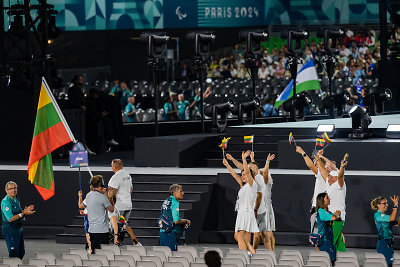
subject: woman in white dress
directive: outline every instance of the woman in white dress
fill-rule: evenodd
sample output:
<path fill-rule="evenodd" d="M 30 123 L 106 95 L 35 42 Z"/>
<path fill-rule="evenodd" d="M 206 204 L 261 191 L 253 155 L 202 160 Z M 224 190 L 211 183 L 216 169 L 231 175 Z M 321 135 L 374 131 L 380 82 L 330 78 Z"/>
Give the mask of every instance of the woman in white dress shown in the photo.
<path fill-rule="evenodd" d="M 263 238 L 264 244 L 267 249 L 274 250 L 275 248 L 275 239 L 273 233 L 275 230 L 275 219 L 274 212 L 272 204 L 272 189 L 273 181 L 271 175 L 269 171 L 269 165 L 270 161 L 274 159 L 275 155 L 268 154 L 266 162 L 265 167 L 262 174 L 264 179 L 265 185 L 263 193 L 265 204 L 266 209 L 265 218 L 265 230 L 266 234 Z"/>
<path fill-rule="evenodd" d="M 250 155 L 250 151 L 245 152 L 247 153 L 242 152 L 243 168 L 242 174 L 240 177 L 229 164 L 225 158 L 223 159 L 223 163 L 241 187 L 238 193 L 238 198 L 236 202 L 236 206 L 237 216 L 235 226 L 235 239 L 238 243 L 239 249 L 247 250 L 253 255 L 255 251 L 249 240 L 245 238 L 247 233 L 255 233 L 259 232 L 255 216 L 253 211 L 254 205 L 256 199 L 257 191 L 257 185 L 254 180 L 254 175 L 249 168 L 246 159 Z"/>

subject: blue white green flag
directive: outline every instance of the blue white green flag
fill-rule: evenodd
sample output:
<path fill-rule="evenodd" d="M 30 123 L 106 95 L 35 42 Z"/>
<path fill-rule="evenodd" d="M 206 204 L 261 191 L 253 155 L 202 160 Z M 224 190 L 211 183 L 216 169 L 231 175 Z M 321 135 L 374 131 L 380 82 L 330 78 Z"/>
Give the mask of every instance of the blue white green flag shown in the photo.
<path fill-rule="evenodd" d="M 319 90 L 320 86 L 316 69 L 314 63 L 313 59 L 310 59 L 307 63 L 303 65 L 303 66 L 297 74 L 296 81 L 296 94 L 300 93 L 304 91 L 313 90 Z M 274 107 L 277 108 L 284 102 L 289 99 L 293 96 L 293 78 L 276 100 Z"/>

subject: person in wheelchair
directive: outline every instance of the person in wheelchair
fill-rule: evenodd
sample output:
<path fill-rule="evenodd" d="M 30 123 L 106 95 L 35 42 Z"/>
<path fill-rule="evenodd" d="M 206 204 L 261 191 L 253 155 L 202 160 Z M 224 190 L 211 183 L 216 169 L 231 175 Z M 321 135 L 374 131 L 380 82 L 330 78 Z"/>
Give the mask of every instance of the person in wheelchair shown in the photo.
<path fill-rule="evenodd" d="M 133 244 L 133 245 L 138 246 L 143 246 L 142 245 L 137 239 L 133 232 L 132 228 L 126 224 L 126 218 L 124 218 L 116 208 L 113 213 L 108 212 L 108 215 L 110 220 L 109 225 L 110 234 L 109 232 L 109 240 L 116 245 L 121 245 L 122 242 L 126 236 L 129 236 Z M 110 195 L 108 191 L 107 195 L 111 203 L 115 203 L 116 201 L 116 195 L 110 198 Z"/>

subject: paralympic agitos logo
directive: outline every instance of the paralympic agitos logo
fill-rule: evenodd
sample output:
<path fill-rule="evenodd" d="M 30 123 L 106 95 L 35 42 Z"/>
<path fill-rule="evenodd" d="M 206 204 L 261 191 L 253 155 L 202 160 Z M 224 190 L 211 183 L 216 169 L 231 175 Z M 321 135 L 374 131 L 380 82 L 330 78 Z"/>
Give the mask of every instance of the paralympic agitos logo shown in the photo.
<path fill-rule="evenodd" d="M 183 13 L 181 10 L 181 6 L 178 6 L 176 9 L 176 15 L 178 16 L 179 20 L 182 20 L 187 17 L 187 13 Z"/>

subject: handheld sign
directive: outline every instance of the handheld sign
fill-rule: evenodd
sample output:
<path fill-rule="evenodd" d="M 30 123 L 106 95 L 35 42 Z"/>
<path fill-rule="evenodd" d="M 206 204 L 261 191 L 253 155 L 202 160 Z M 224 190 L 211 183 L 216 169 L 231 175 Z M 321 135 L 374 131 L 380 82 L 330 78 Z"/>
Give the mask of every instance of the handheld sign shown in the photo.
<path fill-rule="evenodd" d="M 88 156 L 87 151 L 83 145 L 82 143 L 78 142 L 77 143 L 73 145 L 73 147 L 71 151 L 69 151 L 70 167 L 72 168 L 83 167 L 87 167 L 88 165 Z"/>
<path fill-rule="evenodd" d="M 80 167 L 87 167 L 88 165 L 88 156 L 87 151 L 83 145 L 82 143 L 78 142 L 73 145 L 71 152 L 70 150 L 69 152 L 70 166 L 72 168 L 78 168 L 79 172 L 79 189 L 81 192 L 82 188 L 82 187 Z"/>

